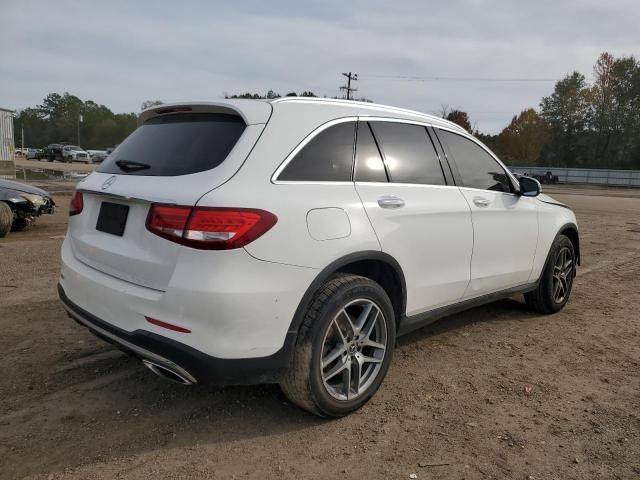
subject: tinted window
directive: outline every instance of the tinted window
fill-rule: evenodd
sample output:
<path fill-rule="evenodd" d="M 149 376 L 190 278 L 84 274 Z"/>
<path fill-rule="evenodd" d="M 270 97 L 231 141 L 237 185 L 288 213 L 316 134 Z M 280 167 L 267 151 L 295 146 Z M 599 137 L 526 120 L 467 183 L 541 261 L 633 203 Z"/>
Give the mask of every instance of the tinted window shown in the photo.
<path fill-rule="evenodd" d="M 458 169 L 462 182 L 463 186 L 468 187 L 495 191 L 510 192 L 511 188 L 507 175 L 503 168 L 482 148 L 474 142 L 462 136 L 443 130 L 438 130 L 438 134 L 446 143 Z"/>
<path fill-rule="evenodd" d="M 394 122 L 371 122 L 371 126 L 384 155 L 384 159 L 389 172 L 391 181 L 397 183 L 406 183 L 440 185 L 445 184 L 443 173 L 435 150 L 425 128 L 420 126 Z"/>
<path fill-rule="evenodd" d="M 171 176 L 195 173 L 215 168 L 223 162 L 245 129 L 245 125 L 240 117 L 224 114 L 179 114 L 154 118 L 144 123 L 120 144 L 102 164 L 98 172 L 138 175 Z M 116 162 L 131 162 L 132 168 L 121 169 Z"/>
<path fill-rule="evenodd" d="M 363 182 L 387 182 L 387 178 L 382 159 L 374 138 L 367 122 L 359 122 L 358 127 L 356 149 L 356 161 L 355 180 Z"/>
<path fill-rule="evenodd" d="M 279 176 L 277 180 L 290 181 L 351 181 L 353 161 L 353 148 L 355 132 L 355 122 L 344 122 L 332 126 L 322 131 L 310 140 L 296 155 L 289 163 Z"/>

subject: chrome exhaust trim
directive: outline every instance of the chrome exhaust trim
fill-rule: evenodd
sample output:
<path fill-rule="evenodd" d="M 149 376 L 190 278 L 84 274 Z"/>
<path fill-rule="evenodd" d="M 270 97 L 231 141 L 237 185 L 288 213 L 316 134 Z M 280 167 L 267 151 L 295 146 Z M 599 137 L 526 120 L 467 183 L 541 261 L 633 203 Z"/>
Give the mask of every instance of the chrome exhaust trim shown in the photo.
<path fill-rule="evenodd" d="M 182 375 L 176 371 L 171 369 L 164 365 L 159 364 L 146 359 L 142 359 L 142 363 L 150 370 L 155 374 L 161 377 L 174 382 L 184 385 L 192 385 L 194 382 Z"/>
<path fill-rule="evenodd" d="M 187 371 L 170 360 L 155 353 L 133 344 L 89 322 L 63 302 L 63 306 L 70 316 L 96 334 L 109 341 L 124 348 L 139 358 L 143 359 L 143 363 L 155 373 L 160 376 L 171 379 L 184 385 L 191 385 L 197 383 L 197 380 Z M 155 368 L 152 368 L 144 362 L 147 362 Z M 162 371 L 158 372 L 161 367 Z"/>

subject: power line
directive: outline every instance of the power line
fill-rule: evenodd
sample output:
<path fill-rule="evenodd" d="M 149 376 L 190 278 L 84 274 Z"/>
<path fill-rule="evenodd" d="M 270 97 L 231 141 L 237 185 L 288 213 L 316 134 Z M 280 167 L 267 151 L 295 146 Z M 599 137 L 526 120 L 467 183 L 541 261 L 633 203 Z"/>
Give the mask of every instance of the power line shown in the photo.
<path fill-rule="evenodd" d="M 357 81 L 358 79 L 358 74 L 352 74 L 352 72 L 347 72 L 349 73 L 343 73 L 341 74 L 347 78 L 347 85 L 345 86 L 340 86 L 340 90 L 345 90 L 346 92 L 346 100 L 350 99 L 350 95 L 352 91 L 353 92 L 357 91 L 357 88 L 352 88 L 351 85 L 351 81 Z"/>
<path fill-rule="evenodd" d="M 361 74 L 361 78 L 376 80 L 377 79 L 384 79 L 406 81 L 421 81 L 425 82 L 432 81 L 444 81 L 467 82 L 526 82 L 531 83 L 554 82 L 558 81 L 558 78 L 535 78 L 517 77 L 513 78 L 487 77 L 466 77 L 444 76 L 423 76 L 399 75 Z"/>

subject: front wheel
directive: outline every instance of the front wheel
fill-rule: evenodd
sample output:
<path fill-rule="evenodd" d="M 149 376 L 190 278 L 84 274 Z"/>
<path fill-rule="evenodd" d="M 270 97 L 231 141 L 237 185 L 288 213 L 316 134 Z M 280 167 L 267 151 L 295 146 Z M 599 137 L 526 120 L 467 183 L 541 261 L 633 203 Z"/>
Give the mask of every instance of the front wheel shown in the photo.
<path fill-rule="evenodd" d="M 568 301 L 571 291 L 576 272 L 576 256 L 573 244 L 566 235 L 558 235 L 551 248 L 549 258 L 541 277 L 537 289 L 524 295 L 527 305 L 534 310 L 544 314 L 551 314 L 560 311 Z"/>
<path fill-rule="evenodd" d="M 325 417 L 341 417 L 363 406 L 378 390 L 388 370 L 394 349 L 396 328 L 394 312 L 389 297 L 379 284 L 365 277 L 347 274 L 334 277 L 325 283 L 314 296 L 301 326 L 289 370 L 281 386 L 284 393 L 293 403 L 317 415 Z"/>

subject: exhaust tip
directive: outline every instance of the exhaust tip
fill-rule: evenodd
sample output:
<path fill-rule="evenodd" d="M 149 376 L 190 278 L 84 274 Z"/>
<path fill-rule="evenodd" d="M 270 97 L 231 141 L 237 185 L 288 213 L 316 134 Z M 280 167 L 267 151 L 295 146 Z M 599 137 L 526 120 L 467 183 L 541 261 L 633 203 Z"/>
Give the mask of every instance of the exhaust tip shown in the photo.
<path fill-rule="evenodd" d="M 143 358 L 142 362 L 145 366 L 155 374 L 160 377 L 164 378 L 170 381 L 184 385 L 192 385 L 197 382 L 193 379 L 190 379 L 179 373 L 165 366 Z"/>

